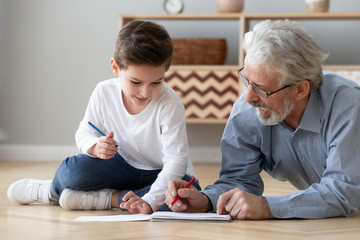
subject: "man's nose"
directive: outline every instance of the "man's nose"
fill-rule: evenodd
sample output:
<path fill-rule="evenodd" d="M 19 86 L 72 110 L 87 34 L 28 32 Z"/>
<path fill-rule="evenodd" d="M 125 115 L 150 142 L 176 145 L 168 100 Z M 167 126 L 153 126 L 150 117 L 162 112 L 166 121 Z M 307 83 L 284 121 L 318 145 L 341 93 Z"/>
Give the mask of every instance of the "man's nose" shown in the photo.
<path fill-rule="evenodd" d="M 259 99 L 258 95 L 255 92 L 253 86 L 249 84 L 247 88 L 246 89 L 245 98 L 243 99 L 247 102 L 251 102 L 258 101 Z"/>

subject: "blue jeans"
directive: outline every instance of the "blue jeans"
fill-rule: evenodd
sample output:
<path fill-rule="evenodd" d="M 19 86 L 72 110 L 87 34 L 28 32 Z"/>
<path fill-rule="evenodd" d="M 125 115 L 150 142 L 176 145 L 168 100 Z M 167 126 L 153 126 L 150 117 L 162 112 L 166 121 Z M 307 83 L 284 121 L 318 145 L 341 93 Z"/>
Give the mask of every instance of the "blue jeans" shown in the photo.
<path fill-rule="evenodd" d="M 117 153 L 112 159 L 106 160 L 91 157 L 85 154 L 81 154 L 66 158 L 57 170 L 52 183 L 51 190 L 52 197 L 59 199 L 62 191 L 66 188 L 76 190 L 91 191 L 95 191 L 103 189 L 114 189 L 118 191 L 132 191 L 136 194 L 141 197 L 145 195 L 149 191 L 152 184 L 156 179 L 161 170 L 144 170 L 135 168 L 130 165 Z M 202 190 L 196 180 L 193 184 L 197 189 Z M 189 181 L 192 177 L 185 175 L 182 179 Z M 120 193 L 118 200 L 119 205 L 122 201 L 122 196 Z M 164 209 L 163 205 L 160 209 Z"/>

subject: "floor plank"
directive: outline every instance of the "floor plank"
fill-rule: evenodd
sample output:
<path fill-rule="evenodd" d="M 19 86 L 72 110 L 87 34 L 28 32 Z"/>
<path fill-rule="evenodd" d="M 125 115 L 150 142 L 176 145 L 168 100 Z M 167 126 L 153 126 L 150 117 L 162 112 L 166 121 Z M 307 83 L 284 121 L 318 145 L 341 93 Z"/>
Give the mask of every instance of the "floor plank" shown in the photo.
<path fill-rule="evenodd" d="M 349 218 L 333 218 L 318 220 L 277 220 L 255 221 L 233 221 L 229 223 L 199 222 L 120 222 L 106 223 L 100 222 L 84 223 L 72 222 L 76 217 L 88 215 L 128 214 L 120 210 L 104 211 L 66 211 L 58 206 L 46 206 L 38 204 L 27 206 L 17 205 L 8 201 L 6 194 L 7 188 L 13 181 L 22 178 L 30 177 L 42 179 L 51 179 L 61 162 L 0 162 L 0 238 L 5 240 L 10 239 L 26 239 L 30 240 L 47 239 L 119 239 L 172 239 L 176 240 L 193 239 L 282 239 L 345 239 L 357 239 L 360 234 L 360 216 L 359 211 Z M 203 187 L 214 182 L 218 178 L 219 164 L 195 164 L 195 171 L 200 180 L 200 185 Z M 265 195 L 288 194 L 296 190 L 287 183 L 275 181 L 266 174 L 262 174 L 265 184 Z"/>

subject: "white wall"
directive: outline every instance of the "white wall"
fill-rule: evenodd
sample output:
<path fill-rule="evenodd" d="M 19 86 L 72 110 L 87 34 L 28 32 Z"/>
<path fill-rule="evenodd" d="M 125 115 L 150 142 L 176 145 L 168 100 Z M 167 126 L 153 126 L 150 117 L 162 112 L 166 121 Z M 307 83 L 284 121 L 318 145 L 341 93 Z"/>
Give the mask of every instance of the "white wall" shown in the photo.
<path fill-rule="evenodd" d="M 162 0 L 30 0 L 0 0 L 0 146 L 19 145 L 24 146 L 41 145 L 74 145 L 74 133 L 83 115 L 90 94 L 97 82 L 112 77 L 109 65 L 109 60 L 113 53 L 114 44 L 118 28 L 118 15 L 124 13 L 164 13 Z M 316 22 L 303 21 L 304 26 L 310 31 L 319 42 L 324 51 L 330 52 L 329 64 L 360 64 L 360 21 Z M 201 21 L 191 24 L 165 21 L 160 23 L 166 27 L 172 37 L 226 37 L 229 45 L 227 64 L 236 64 L 237 40 L 233 32 L 237 30 L 236 22 L 226 21 L 221 23 Z M 224 125 L 198 125 L 188 124 L 188 131 L 190 147 L 218 148 Z M 305 12 L 305 0 L 245 0 L 245 12 Z M 185 13 L 216 13 L 215 0 L 185 0 Z M 330 12 L 360 12 L 360 0 L 331 0 Z M 4 158 L 4 151 L 0 152 L 0 159 Z"/>

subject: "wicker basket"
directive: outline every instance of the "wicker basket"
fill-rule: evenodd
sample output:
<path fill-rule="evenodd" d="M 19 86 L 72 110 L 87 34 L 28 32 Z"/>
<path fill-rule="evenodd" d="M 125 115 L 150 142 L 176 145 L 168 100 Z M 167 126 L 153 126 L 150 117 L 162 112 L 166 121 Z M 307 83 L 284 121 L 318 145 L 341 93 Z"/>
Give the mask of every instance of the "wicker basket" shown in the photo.
<path fill-rule="evenodd" d="M 225 39 L 207 39 L 190 38 L 186 39 L 172 39 L 174 48 L 172 64 L 186 64 L 190 65 L 194 64 L 207 65 L 220 65 L 225 63 L 227 52 L 227 45 Z"/>

